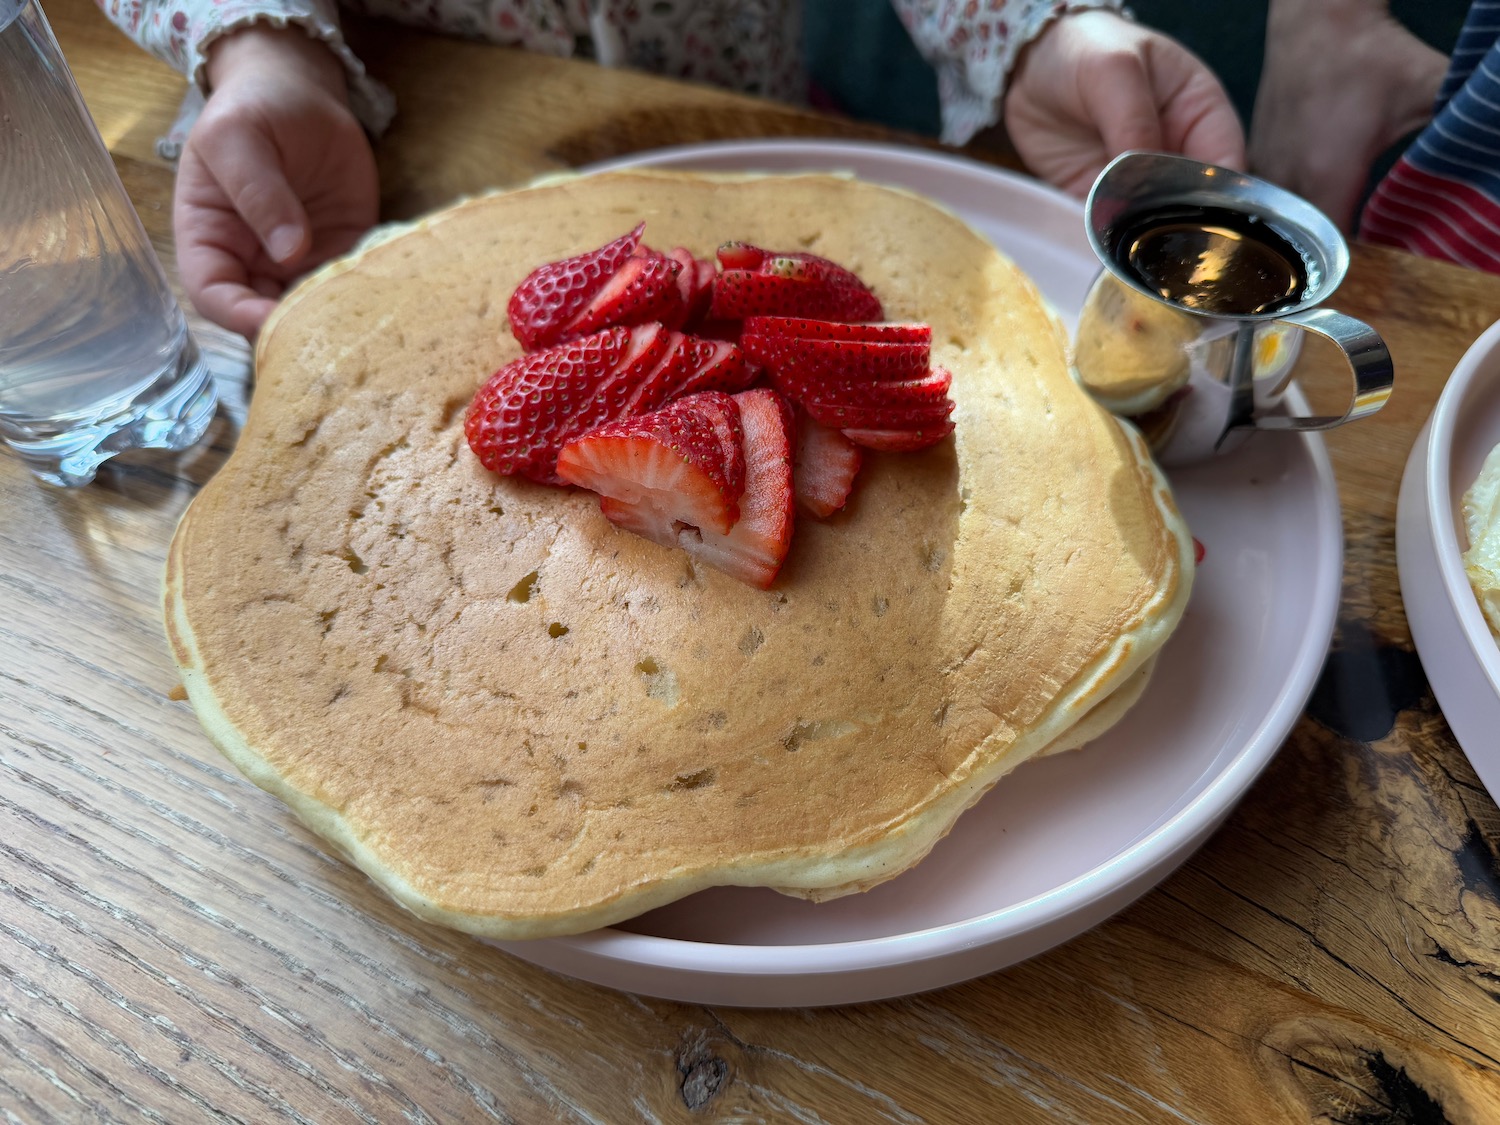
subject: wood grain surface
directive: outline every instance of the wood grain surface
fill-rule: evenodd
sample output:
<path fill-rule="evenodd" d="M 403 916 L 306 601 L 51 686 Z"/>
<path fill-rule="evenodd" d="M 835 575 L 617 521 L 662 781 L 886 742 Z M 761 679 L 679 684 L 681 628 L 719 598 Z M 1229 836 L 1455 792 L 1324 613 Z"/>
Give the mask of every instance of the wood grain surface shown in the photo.
<path fill-rule="evenodd" d="M 11 456 L 0 464 L 0 1118 L 6 1121 L 452 1121 L 1144 1122 L 1423 1125 L 1500 1122 L 1500 814 L 1451 738 L 1412 649 L 1395 576 L 1394 519 L 1399 478 L 1413 439 L 1462 351 L 1500 314 L 1500 279 L 1363 246 L 1336 305 L 1376 326 L 1395 354 L 1399 388 L 1385 412 L 1330 439 L 1345 511 L 1347 567 L 1339 630 L 1325 675 L 1289 742 L 1223 828 L 1177 873 L 1112 921 L 1037 959 L 959 986 L 897 1001 L 814 1011 L 712 1009 L 621 994 L 552 974 L 406 915 L 220 759 L 183 701 L 159 623 L 158 582 L 175 519 L 232 448 L 250 391 L 244 343 L 197 322 L 225 397 L 208 442 L 182 456 L 117 458 L 83 491 L 40 488 Z M 889 133 L 701 88 L 370 26 L 354 30 L 363 55 L 400 96 L 403 116 L 379 152 L 387 215 L 401 218 L 470 191 L 634 149 L 714 137 Z M 46 8 L 150 232 L 169 263 L 171 173 L 151 148 L 174 114 L 182 81 L 131 47 L 83 0 L 52 0 Z M 1338 374 L 1315 350 L 1302 373 L 1312 385 Z"/>

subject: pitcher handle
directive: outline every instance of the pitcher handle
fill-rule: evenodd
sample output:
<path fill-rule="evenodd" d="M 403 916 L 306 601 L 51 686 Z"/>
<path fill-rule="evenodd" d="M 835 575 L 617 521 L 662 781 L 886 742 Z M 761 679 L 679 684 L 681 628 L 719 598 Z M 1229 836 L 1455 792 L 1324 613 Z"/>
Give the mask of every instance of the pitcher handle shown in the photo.
<path fill-rule="evenodd" d="M 1331 309 L 1316 307 L 1286 316 L 1280 322 L 1297 326 L 1327 338 L 1344 353 L 1353 377 L 1353 395 L 1348 410 L 1342 415 L 1293 416 L 1273 414 L 1255 417 L 1254 424 L 1257 428 L 1272 430 L 1314 431 L 1327 430 L 1374 413 L 1384 405 L 1392 392 L 1394 375 L 1392 360 L 1387 345 L 1373 329 L 1357 319 Z"/>

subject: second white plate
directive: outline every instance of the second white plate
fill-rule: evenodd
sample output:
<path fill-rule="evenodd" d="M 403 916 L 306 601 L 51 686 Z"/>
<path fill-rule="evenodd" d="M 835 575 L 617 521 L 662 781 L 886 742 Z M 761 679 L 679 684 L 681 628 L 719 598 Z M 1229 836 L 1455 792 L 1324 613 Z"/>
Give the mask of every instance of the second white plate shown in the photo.
<path fill-rule="evenodd" d="M 1473 485 L 1488 454 L 1500 441 L 1500 324 L 1493 325 L 1472 345 L 1453 372 L 1409 456 L 1398 500 L 1396 544 L 1400 586 L 1412 636 L 1435 696 L 1454 735 L 1491 795 L 1500 796 L 1500 741 L 1494 733 L 1500 726 L 1500 652 L 1467 579 L 1461 554 L 1468 547 L 1461 510 L 1463 494 Z"/>

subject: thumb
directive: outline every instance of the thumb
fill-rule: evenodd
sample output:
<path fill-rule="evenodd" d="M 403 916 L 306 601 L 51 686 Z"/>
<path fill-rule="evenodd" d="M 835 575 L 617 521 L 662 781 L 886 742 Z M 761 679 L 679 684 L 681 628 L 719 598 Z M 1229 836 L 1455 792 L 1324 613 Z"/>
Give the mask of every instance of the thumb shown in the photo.
<path fill-rule="evenodd" d="M 281 265 L 293 264 L 309 251 L 312 233 L 306 210 L 285 175 L 281 153 L 271 139 L 260 129 L 245 125 L 216 131 L 199 146 L 205 167 L 272 260 Z"/>

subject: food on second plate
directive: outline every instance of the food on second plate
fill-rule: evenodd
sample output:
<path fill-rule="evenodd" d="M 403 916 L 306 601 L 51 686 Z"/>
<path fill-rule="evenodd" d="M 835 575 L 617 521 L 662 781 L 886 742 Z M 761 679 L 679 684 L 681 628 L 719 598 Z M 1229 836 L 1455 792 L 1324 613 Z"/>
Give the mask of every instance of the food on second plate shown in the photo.
<path fill-rule="evenodd" d="M 1500 639 L 1500 446 L 1496 446 L 1487 456 L 1475 481 L 1463 497 L 1461 507 L 1468 545 L 1462 556 L 1466 574 L 1492 633 Z"/>
<path fill-rule="evenodd" d="M 616 922 L 711 885 L 761 885 L 817 900 L 864 889 L 913 867 L 987 789 L 1029 758 L 1100 733 L 1137 697 L 1154 656 L 1182 616 L 1192 579 L 1192 541 L 1140 437 L 1097 406 L 1070 377 L 1063 329 L 1022 272 L 952 214 L 913 195 L 838 176 L 736 177 L 625 173 L 552 183 L 460 204 L 315 275 L 291 292 L 258 338 L 256 395 L 235 452 L 191 504 L 172 543 L 166 579 L 167 628 L 193 707 L 222 751 L 419 916 L 479 934 L 514 939 L 576 932 Z M 513 293 L 536 268 L 602 248 L 641 222 L 676 265 L 641 272 L 666 309 L 702 301 L 698 263 L 804 284 L 823 268 L 715 256 L 724 239 L 818 257 L 854 274 L 881 305 L 781 311 L 786 286 L 736 278 L 743 304 L 628 325 L 624 350 L 645 346 L 634 332 L 671 333 L 748 316 L 928 327 L 926 375 L 903 368 L 914 356 L 881 352 L 917 394 L 951 398 L 937 441 L 905 453 L 854 445 L 849 414 L 810 415 L 831 400 L 809 393 L 791 421 L 792 502 L 831 516 L 801 518 L 768 590 L 616 525 L 593 492 L 541 482 L 547 461 L 521 458 L 532 472 L 500 475 L 474 455 L 463 431 L 477 387 L 524 353 L 505 315 Z M 742 428 L 787 433 L 782 390 L 706 387 L 680 418 L 614 418 L 592 440 L 630 446 L 651 466 L 674 431 L 698 435 L 693 517 L 709 528 L 743 525 L 754 452 L 736 467 L 732 401 Z M 573 304 L 538 286 L 542 351 L 610 331 Z M 743 321 L 714 338 L 818 357 L 824 329 Z M 566 472 L 587 476 L 592 455 L 584 433 L 568 435 Z M 802 371 L 782 381 L 839 387 L 840 379 Z M 677 298 L 660 297 L 657 273 L 674 278 Z M 618 506 L 652 509 L 643 496 L 619 495 Z"/>

